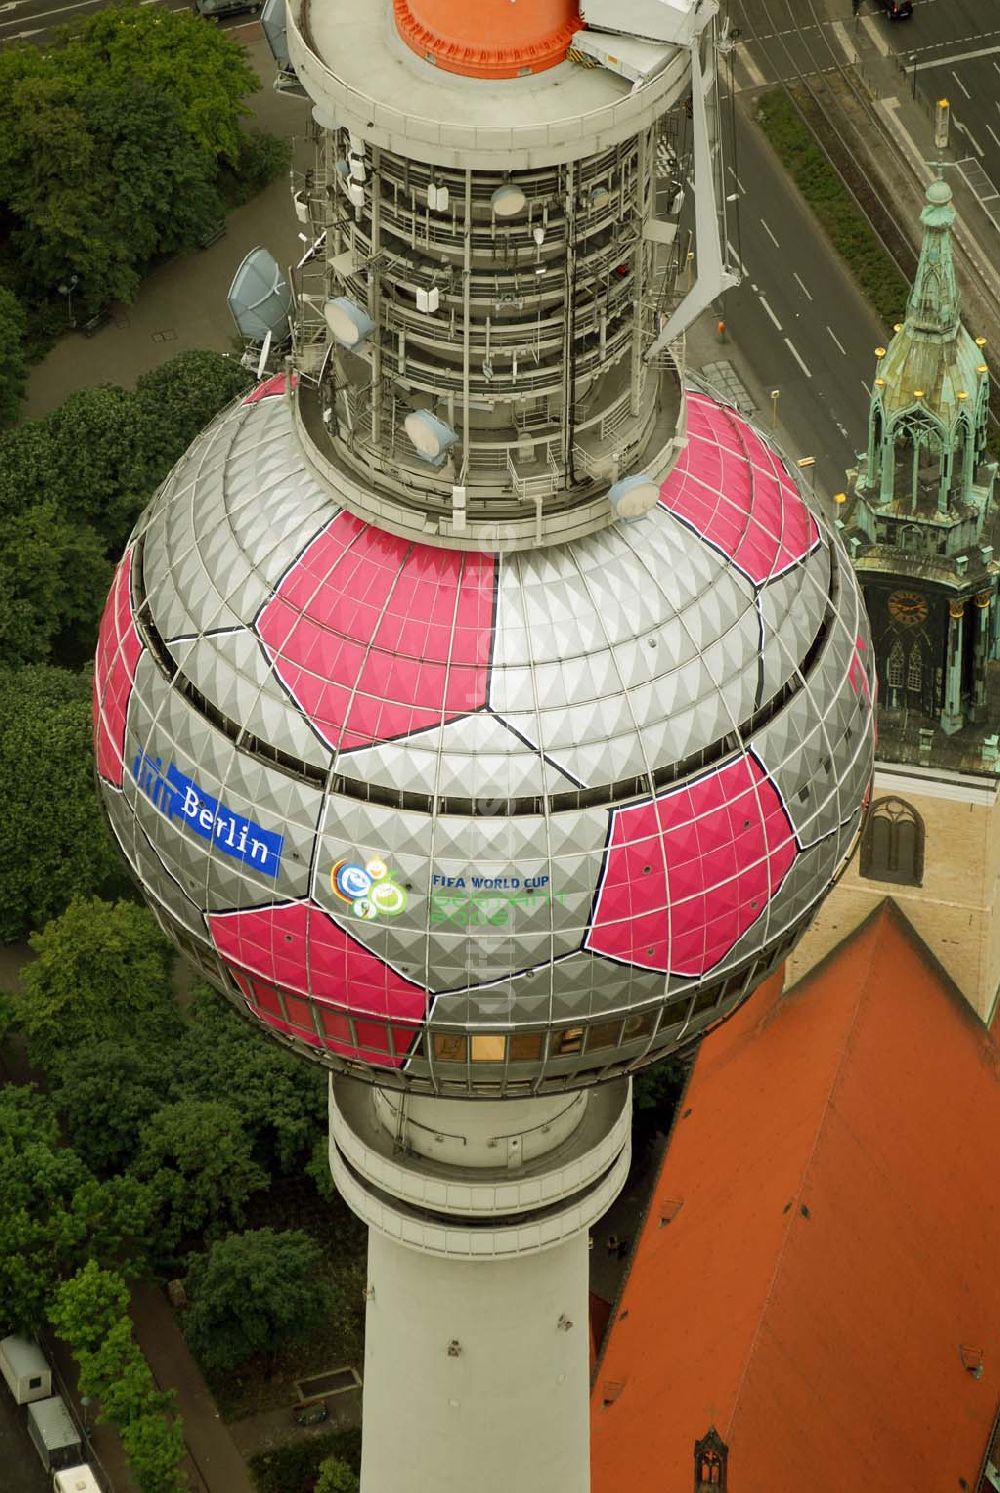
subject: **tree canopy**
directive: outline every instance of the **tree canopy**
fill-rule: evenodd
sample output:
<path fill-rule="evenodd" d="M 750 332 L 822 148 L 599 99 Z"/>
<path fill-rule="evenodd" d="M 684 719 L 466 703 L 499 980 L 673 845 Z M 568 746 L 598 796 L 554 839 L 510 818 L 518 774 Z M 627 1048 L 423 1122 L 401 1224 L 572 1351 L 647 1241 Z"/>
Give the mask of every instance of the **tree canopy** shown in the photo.
<path fill-rule="evenodd" d="M 0 285 L 0 427 L 12 423 L 17 418 L 24 393 L 27 373 L 24 344 L 27 320 L 24 308 L 10 289 Z"/>
<path fill-rule="evenodd" d="M 117 1272 L 101 1269 L 95 1261 L 91 1260 L 60 1286 L 50 1310 L 49 1320 L 73 1351 L 79 1370 L 79 1391 L 100 1401 L 100 1419 L 118 1426 L 122 1442 L 141 1493 L 181 1493 L 187 1484 L 178 1471 L 184 1454 L 182 1430 L 175 1416 L 175 1395 L 158 1391 L 149 1366 L 134 1339 L 127 1310 L 129 1297 L 125 1281 Z"/>
<path fill-rule="evenodd" d="M 90 683 L 86 678 L 48 665 L 0 671 L 0 780 L 4 809 L 0 819 L 0 940 L 9 943 L 64 912 L 74 895 L 121 892 L 127 884 L 123 869 L 103 820 L 94 789 Z M 0 616 L 3 610 L 3 584 L 0 570 Z"/>
<path fill-rule="evenodd" d="M 166 1040 L 176 1040 L 180 1022 L 170 990 L 171 954 L 148 909 L 130 902 L 107 903 L 97 898 L 74 898 L 63 914 L 29 939 L 36 958 L 24 967 L 18 999 L 19 1016 L 33 1059 L 47 1067 L 57 1066 L 60 1056 L 85 1042 L 133 1037 L 154 1047 Z"/>
<path fill-rule="evenodd" d="M 242 1223 L 244 1205 L 250 1196 L 267 1185 L 267 1175 L 253 1159 L 250 1144 L 235 1109 L 222 1101 L 183 1099 L 159 1109 L 142 1127 L 134 1174 L 147 1185 L 155 1215 L 150 1243 L 163 1258 L 169 1259 L 186 1238 Z"/>
<path fill-rule="evenodd" d="M 225 209 L 217 185 L 221 165 L 240 161 L 246 97 L 261 86 L 241 47 L 191 13 L 143 6 L 137 2 L 106 7 L 61 30 L 44 48 L 15 48 L 0 52 L 0 205 L 9 222 L 6 251 L 12 286 L 28 302 L 58 301 L 59 286 L 73 286 L 77 314 L 83 319 L 111 301 L 132 299 L 146 265 L 156 257 L 194 247 L 221 218 Z"/>
<path fill-rule="evenodd" d="M 60 1281 L 90 1257 L 110 1258 L 128 1236 L 145 1233 L 145 1195 L 131 1178 L 102 1184 L 95 1179 L 77 1154 L 61 1144 L 56 1114 L 49 1100 L 32 1089 L 8 1085 L 0 1089 L 0 1287 L 0 1320 L 22 1330 L 35 1330 L 43 1322 Z"/>
<path fill-rule="evenodd" d="M 319 1474 L 313 1493 L 359 1493 L 359 1477 L 347 1462 L 335 1455 L 320 1463 Z"/>
<path fill-rule="evenodd" d="M 323 1256 L 317 1244 L 303 1231 L 276 1232 L 268 1228 L 231 1235 L 214 1243 L 207 1254 L 194 1260 L 186 1281 L 192 1303 L 185 1319 L 185 1334 L 198 1357 L 209 1369 L 230 1369 L 256 1355 L 272 1357 L 283 1342 L 306 1336 L 319 1325 L 330 1306 L 330 1294 L 322 1277 Z"/>
<path fill-rule="evenodd" d="M 253 385 L 253 377 L 233 358 L 207 351 L 183 353 L 140 378 L 134 393 L 109 384 L 77 392 L 49 415 L 0 433 L 0 669 L 56 659 L 77 667 L 93 654 L 99 620 L 111 579 L 112 561 L 120 555 L 133 524 L 154 491 L 196 435 L 220 410 Z"/>

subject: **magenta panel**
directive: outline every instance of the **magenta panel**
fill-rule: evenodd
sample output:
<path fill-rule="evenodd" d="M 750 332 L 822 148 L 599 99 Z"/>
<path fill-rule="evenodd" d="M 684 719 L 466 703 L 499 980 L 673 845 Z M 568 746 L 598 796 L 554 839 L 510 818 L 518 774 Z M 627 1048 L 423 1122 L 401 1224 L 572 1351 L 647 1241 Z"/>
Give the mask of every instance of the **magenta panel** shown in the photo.
<path fill-rule="evenodd" d="M 250 910 L 206 915 L 211 935 L 218 951 L 262 1022 L 346 1057 L 373 1061 L 371 1053 L 380 1053 L 382 1066 L 400 1067 L 426 1011 L 426 990 L 401 976 L 353 939 L 319 908 L 304 901 Z M 346 1013 L 382 1019 L 355 1023 L 356 1042 L 351 1036 Z M 390 1054 L 386 1028 L 393 1028 L 396 1055 Z M 319 1035 L 310 1017 L 310 1007 L 315 1008 L 323 1034 Z M 279 995 L 284 997 L 287 1016 L 283 1015 Z"/>
<path fill-rule="evenodd" d="M 265 380 L 250 392 L 242 401 L 242 405 L 252 405 L 266 398 L 284 395 L 287 386 L 286 373 L 280 373 Z M 295 388 L 297 381 L 297 375 L 292 373 L 292 388 Z"/>
<path fill-rule="evenodd" d="M 818 527 L 776 455 L 739 416 L 702 395 L 688 393 L 688 444 L 661 487 L 660 502 L 732 561 L 756 585 L 777 577 L 807 555 L 819 541 Z"/>
<path fill-rule="evenodd" d="M 763 911 L 795 860 L 796 842 L 778 792 L 751 753 L 717 771 L 652 801 L 614 812 L 603 876 L 586 945 L 593 951 L 630 964 L 685 976 L 700 977 L 720 962 Z"/>
<path fill-rule="evenodd" d="M 411 544 L 341 511 L 289 570 L 258 618 L 257 628 L 279 677 L 324 738 L 339 750 L 365 746 L 445 723 L 485 706 L 494 627 L 495 557 Z"/>
<path fill-rule="evenodd" d="M 135 628 L 131 607 L 131 549 L 119 563 L 101 621 L 96 652 L 93 686 L 93 724 L 96 760 L 99 775 L 119 788 L 122 783 L 127 709 L 137 664 L 144 647 Z"/>

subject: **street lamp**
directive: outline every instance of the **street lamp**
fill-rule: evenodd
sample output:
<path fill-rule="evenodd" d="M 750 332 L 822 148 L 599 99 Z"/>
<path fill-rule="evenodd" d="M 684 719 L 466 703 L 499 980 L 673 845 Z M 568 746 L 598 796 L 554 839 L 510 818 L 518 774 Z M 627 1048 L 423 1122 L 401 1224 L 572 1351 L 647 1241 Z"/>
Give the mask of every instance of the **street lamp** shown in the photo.
<path fill-rule="evenodd" d="M 83 1424 L 82 1430 L 85 1441 L 89 1441 L 90 1426 L 89 1425 L 89 1415 L 90 1397 L 86 1395 L 80 1395 L 80 1402 L 81 1412 Z"/>
<path fill-rule="evenodd" d="M 74 273 L 68 282 L 60 284 L 57 288 L 59 294 L 67 298 L 67 306 L 68 324 L 70 328 L 75 327 L 76 323 L 73 316 L 72 303 L 72 297 L 73 291 L 78 283 L 78 276 Z"/>
<path fill-rule="evenodd" d="M 771 419 L 772 431 L 775 431 L 777 427 L 778 411 L 778 406 L 780 394 L 780 389 L 773 389 L 770 393 L 770 397 L 772 406 L 771 415 Z"/>

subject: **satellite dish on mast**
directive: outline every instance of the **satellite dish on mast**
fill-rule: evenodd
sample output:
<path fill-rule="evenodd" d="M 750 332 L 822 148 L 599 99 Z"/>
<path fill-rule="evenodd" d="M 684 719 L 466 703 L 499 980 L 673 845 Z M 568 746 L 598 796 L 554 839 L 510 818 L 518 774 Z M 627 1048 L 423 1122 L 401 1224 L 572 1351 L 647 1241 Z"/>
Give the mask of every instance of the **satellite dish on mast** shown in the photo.
<path fill-rule="evenodd" d="M 290 60 L 287 39 L 286 0 L 265 0 L 260 16 L 260 24 L 268 45 L 279 68 L 284 69 L 290 67 Z"/>
<path fill-rule="evenodd" d="M 273 256 L 263 248 L 252 249 L 237 269 L 228 293 L 228 303 L 240 334 L 246 339 L 256 343 L 271 335 L 276 342 L 283 342 L 290 338 L 293 312 L 293 298 L 291 288 Z"/>

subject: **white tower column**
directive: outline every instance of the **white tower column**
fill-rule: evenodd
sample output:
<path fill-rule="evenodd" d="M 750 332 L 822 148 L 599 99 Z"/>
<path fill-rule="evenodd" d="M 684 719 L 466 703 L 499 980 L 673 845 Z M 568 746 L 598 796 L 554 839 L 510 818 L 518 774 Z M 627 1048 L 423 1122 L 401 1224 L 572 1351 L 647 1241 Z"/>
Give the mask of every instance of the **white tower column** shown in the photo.
<path fill-rule="evenodd" d="M 622 1079 L 593 1090 L 544 1098 L 470 1102 L 401 1095 L 335 1077 L 330 1092 L 330 1158 L 334 1180 L 347 1203 L 370 1227 L 361 1488 L 367 1493 L 589 1493 L 589 1420 L 588 1233 L 624 1185 L 630 1158 L 630 1081 Z"/>

